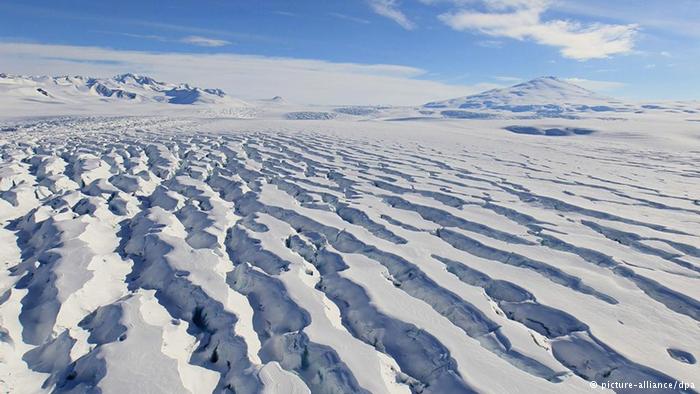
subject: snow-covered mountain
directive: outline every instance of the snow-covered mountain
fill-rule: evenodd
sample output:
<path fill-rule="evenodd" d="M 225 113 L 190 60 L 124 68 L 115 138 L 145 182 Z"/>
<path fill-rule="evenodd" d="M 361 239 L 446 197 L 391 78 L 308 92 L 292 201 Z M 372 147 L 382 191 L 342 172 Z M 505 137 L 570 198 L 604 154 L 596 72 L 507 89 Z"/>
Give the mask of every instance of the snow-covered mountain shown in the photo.
<path fill-rule="evenodd" d="M 495 89 L 474 95 L 467 96 L 441 101 L 430 102 L 423 106 L 427 108 L 447 108 L 473 110 L 503 111 L 520 113 L 533 112 L 542 115 L 563 115 L 568 113 L 585 112 L 629 112 L 635 109 L 634 105 L 624 103 L 616 99 L 605 97 L 574 84 L 550 76 L 538 78 L 506 88 Z"/>
<path fill-rule="evenodd" d="M 428 120 L 451 119 L 473 120 L 504 119 L 580 119 L 584 118 L 619 119 L 637 115 L 671 113 L 686 117 L 700 114 L 700 104 L 696 102 L 664 102 L 630 103 L 603 96 L 555 77 L 542 77 L 507 88 L 489 90 L 480 94 L 433 102 L 414 107 L 314 105 L 299 103 L 277 96 L 248 103 L 230 96 L 220 89 L 206 89 L 183 83 L 177 84 L 158 81 L 148 76 L 127 73 L 108 78 L 94 78 L 79 76 L 25 76 L 0 73 L 0 107 L 4 109 L 3 115 L 22 117 L 41 113 L 45 116 L 84 115 L 122 115 L 166 115 L 175 110 L 217 117 L 246 118 L 268 118 L 301 120 L 360 119 L 389 120 Z"/>
<path fill-rule="evenodd" d="M 602 95 L 557 77 L 545 76 L 504 88 L 493 89 L 477 94 L 445 100 L 426 103 L 420 109 L 421 118 L 430 117 L 469 119 L 535 119 L 558 118 L 581 119 L 581 118 L 618 119 L 648 114 L 677 114 L 681 116 L 693 116 L 700 113 L 700 104 L 696 101 L 641 102 L 622 100 Z"/>
<path fill-rule="evenodd" d="M 228 96 L 225 92 L 219 89 L 205 89 L 184 84 L 176 84 L 157 81 L 151 77 L 129 73 L 107 78 L 92 78 L 80 76 L 61 76 L 57 77 L 43 76 L 27 76 L 0 74 L 0 94 L 6 98 L 29 102 L 54 104 L 59 103 L 87 103 L 123 101 L 188 105 L 192 104 L 203 105 L 246 106 L 245 102 Z"/>

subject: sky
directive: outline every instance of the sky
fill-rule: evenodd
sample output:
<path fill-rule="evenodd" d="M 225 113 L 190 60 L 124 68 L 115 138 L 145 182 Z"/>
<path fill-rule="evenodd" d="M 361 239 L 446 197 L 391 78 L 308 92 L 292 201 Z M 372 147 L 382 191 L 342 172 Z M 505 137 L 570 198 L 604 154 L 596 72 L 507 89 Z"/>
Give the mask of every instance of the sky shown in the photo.
<path fill-rule="evenodd" d="M 506 86 L 541 76 L 558 76 L 607 95 L 638 100 L 700 100 L 700 0 L 283 0 L 117 1 L 71 0 L 0 0 L 0 72 L 30 75 L 81 75 L 104 77 L 127 72 L 146 74 L 169 82 L 186 82 L 205 87 L 223 88 L 231 95 L 249 100 L 280 95 L 292 102 L 326 104 L 383 104 L 410 105 L 476 93 L 494 87 Z"/>

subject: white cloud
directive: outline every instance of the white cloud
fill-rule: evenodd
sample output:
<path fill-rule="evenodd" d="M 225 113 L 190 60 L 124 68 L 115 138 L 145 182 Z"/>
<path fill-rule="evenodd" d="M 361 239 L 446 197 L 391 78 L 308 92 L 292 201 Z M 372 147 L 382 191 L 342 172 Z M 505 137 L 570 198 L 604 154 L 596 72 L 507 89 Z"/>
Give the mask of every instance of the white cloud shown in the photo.
<path fill-rule="evenodd" d="M 173 41 L 163 36 L 152 34 L 143 34 L 125 33 L 105 31 L 97 31 L 101 33 L 115 34 L 127 37 L 142 39 L 158 41 L 164 42 Z"/>
<path fill-rule="evenodd" d="M 487 48 L 501 48 L 503 44 L 501 41 L 495 40 L 481 40 L 483 41 L 478 41 L 476 44 L 482 47 Z"/>
<path fill-rule="evenodd" d="M 564 80 L 568 82 L 582 87 L 590 90 L 597 91 L 612 91 L 623 88 L 625 85 L 624 83 L 613 81 L 607 81 L 593 80 L 573 77 L 571 78 L 564 78 Z"/>
<path fill-rule="evenodd" d="M 613 19 L 625 22 L 638 24 L 644 28 L 647 35 L 652 30 L 669 32 L 679 36 L 694 38 L 700 38 L 700 25 L 697 21 L 700 17 L 700 2 L 696 0 L 677 0 L 673 1 L 663 0 L 648 0 L 643 2 L 635 1 L 585 0 L 556 0 L 553 6 L 557 11 L 597 18 Z"/>
<path fill-rule="evenodd" d="M 210 38 L 199 36 L 188 36 L 181 39 L 180 42 L 199 46 L 210 47 L 219 47 L 228 45 L 233 44 L 229 41 L 223 40 Z"/>
<path fill-rule="evenodd" d="M 370 21 L 360 18 L 340 13 L 334 12 L 329 12 L 328 15 L 336 18 L 353 22 L 360 24 L 370 24 Z"/>
<path fill-rule="evenodd" d="M 250 100 L 281 95 L 292 102 L 326 104 L 376 104 L 415 105 L 438 99 L 456 97 L 479 92 L 491 86 L 486 84 L 476 85 L 456 85 L 419 79 L 426 76 L 426 71 L 416 68 L 398 65 L 376 64 L 334 63 L 326 61 L 230 54 L 159 53 L 135 51 L 124 51 L 92 47 L 0 42 L 0 70 L 8 73 L 42 75 L 72 75 L 79 74 L 98 77 L 112 76 L 119 73 L 132 72 L 150 75 L 161 80 L 175 82 L 187 82 L 197 86 L 222 88 L 232 96 Z"/>
<path fill-rule="evenodd" d="M 119 32 L 104 30 L 95 30 L 94 32 L 106 34 L 118 35 L 133 38 L 165 42 L 178 43 L 182 43 L 199 46 L 210 47 L 219 47 L 233 44 L 232 42 L 225 40 L 209 38 L 201 36 L 192 35 L 180 38 L 169 38 L 162 35 L 148 34 L 139 34 L 124 32 Z"/>
<path fill-rule="evenodd" d="M 377 14 L 392 20 L 405 29 L 410 30 L 414 29 L 415 25 L 398 7 L 398 0 L 367 0 L 372 10 Z"/>
<path fill-rule="evenodd" d="M 632 52 L 638 27 L 634 24 L 618 25 L 596 23 L 587 25 L 571 20 L 543 20 L 542 15 L 551 5 L 551 0 L 457 0 L 458 4 L 479 4 L 484 11 L 478 11 L 471 7 L 440 15 L 439 18 L 446 24 L 456 30 L 465 31 L 475 31 L 494 37 L 506 37 L 519 40 L 531 40 L 540 44 L 559 48 L 562 56 L 578 60 L 584 60 L 608 57 L 612 55 Z"/>

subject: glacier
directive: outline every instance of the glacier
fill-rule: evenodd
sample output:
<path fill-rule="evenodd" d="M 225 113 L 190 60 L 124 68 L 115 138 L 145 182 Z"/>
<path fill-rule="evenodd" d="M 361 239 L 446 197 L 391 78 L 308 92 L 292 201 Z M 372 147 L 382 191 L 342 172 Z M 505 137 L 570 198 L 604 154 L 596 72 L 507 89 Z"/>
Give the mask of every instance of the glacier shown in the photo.
<path fill-rule="evenodd" d="M 700 351 L 700 227 L 698 103 L 629 103 L 601 96 L 550 76 L 508 88 L 414 107 L 301 105 L 280 97 L 244 103 L 219 90 L 160 82 L 145 76 L 125 74 L 113 78 L 1 76 L 0 83 L 0 319 L 0 389 L 15 393 L 220 393 L 430 393 L 591 392 L 592 383 L 621 393 L 641 391 L 612 385 L 645 382 L 656 392 L 696 392 Z"/>

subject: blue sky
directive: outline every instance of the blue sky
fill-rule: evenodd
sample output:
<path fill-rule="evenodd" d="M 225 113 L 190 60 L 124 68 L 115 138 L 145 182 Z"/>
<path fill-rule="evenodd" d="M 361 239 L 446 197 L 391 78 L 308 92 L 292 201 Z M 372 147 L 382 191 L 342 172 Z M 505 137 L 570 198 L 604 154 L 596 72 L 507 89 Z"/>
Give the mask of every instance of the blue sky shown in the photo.
<path fill-rule="evenodd" d="M 223 88 L 248 98 L 278 93 L 303 101 L 322 102 L 336 101 L 359 102 L 364 99 L 407 105 L 403 100 L 441 99 L 545 75 L 557 75 L 610 95 L 640 99 L 700 99 L 700 25 L 700 0 L 344 0 L 285 0 L 131 1 L 108 2 L 76 0 L 66 1 L 0 1 L 0 72 L 27 74 L 89 74 L 99 76 L 126 71 L 145 72 L 161 77 L 211 85 L 224 84 Z"/>

